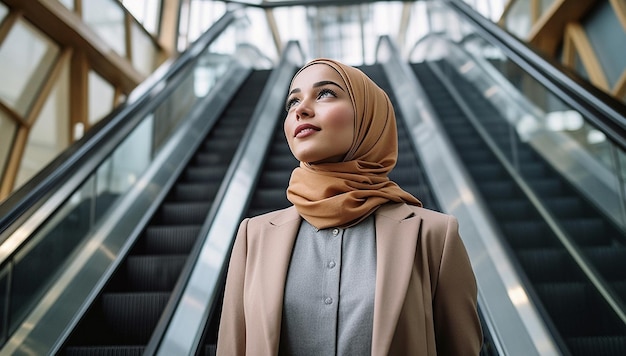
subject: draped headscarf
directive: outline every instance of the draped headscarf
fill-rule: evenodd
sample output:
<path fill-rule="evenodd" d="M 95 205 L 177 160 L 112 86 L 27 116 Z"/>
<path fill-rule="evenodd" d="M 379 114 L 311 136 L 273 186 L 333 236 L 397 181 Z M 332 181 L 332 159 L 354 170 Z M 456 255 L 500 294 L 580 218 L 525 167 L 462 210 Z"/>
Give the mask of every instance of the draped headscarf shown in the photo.
<path fill-rule="evenodd" d="M 398 152 L 397 131 L 394 111 L 390 101 L 385 92 L 360 70 L 329 59 L 315 59 L 304 66 L 295 74 L 294 79 L 304 69 L 315 64 L 322 64 L 330 66 L 338 72 L 346 85 L 355 115 L 354 125 L 354 137 L 351 147 L 342 162 L 314 164 L 303 162 L 293 170 L 287 190 L 287 197 L 295 206 L 300 215 L 312 225 L 319 229 L 331 227 L 346 227 L 354 225 L 367 217 L 383 204 L 390 202 L 404 202 L 411 205 L 422 206 L 421 202 L 388 178 L 388 174 L 396 164 Z"/>

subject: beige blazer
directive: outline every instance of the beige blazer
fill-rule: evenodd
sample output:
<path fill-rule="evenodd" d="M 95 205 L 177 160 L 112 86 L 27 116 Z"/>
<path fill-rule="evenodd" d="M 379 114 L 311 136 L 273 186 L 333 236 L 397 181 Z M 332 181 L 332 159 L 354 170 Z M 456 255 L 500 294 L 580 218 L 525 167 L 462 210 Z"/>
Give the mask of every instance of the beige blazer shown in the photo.
<path fill-rule="evenodd" d="M 454 217 L 417 207 L 394 203 L 382 206 L 375 213 L 377 268 L 371 355 L 478 355 L 482 341 L 482 334 L 477 313 L 477 289 L 474 276 L 466 251 L 458 233 L 458 223 Z M 293 246 L 302 219 L 293 206 L 286 209 L 245 220 L 241 223 L 232 253 L 227 278 L 217 349 L 217 355 L 278 355 L 284 287 Z"/>

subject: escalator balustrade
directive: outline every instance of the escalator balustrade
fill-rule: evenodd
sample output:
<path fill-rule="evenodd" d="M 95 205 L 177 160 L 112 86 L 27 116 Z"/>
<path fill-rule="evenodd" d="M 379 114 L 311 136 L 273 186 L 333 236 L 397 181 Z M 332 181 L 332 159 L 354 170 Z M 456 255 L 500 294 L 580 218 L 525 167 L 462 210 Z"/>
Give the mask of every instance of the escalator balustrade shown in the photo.
<path fill-rule="evenodd" d="M 412 66 L 453 145 L 475 183 L 501 231 L 517 266 L 530 284 L 529 293 L 535 300 L 557 338 L 571 355 L 626 355 L 626 328 L 591 283 L 554 233 L 477 132 L 454 99 L 426 63 L 419 63 Z M 511 127 L 490 103 L 469 83 L 457 74 L 452 81 L 483 126 L 508 157 L 513 154 L 510 144 L 512 136 L 516 141 L 516 153 L 523 178 L 532 188 L 599 272 L 622 299 L 626 299 L 626 249 L 622 242 L 623 235 L 603 216 L 599 213 L 561 176 L 536 152 L 512 133 Z M 442 70 L 446 73 L 457 73 L 449 67 Z"/>
<path fill-rule="evenodd" d="M 74 330 L 65 345 L 63 353 L 67 355 L 92 355 L 97 354 L 140 355 L 149 341 L 169 300 L 172 291 L 180 276 L 189 254 L 199 237 L 199 232 L 241 139 L 269 75 L 268 69 L 252 72 L 227 107 L 214 127 L 194 155 L 128 255 Z"/>

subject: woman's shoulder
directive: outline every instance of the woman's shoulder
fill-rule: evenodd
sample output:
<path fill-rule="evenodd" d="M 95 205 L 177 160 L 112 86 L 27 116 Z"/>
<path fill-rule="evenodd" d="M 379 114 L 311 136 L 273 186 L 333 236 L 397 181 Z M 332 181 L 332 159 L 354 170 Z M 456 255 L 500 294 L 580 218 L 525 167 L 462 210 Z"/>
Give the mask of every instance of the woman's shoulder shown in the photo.
<path fill-rule="evenodd" d="M 264 225 L 268 223 L 274 225 L 279 225 L 287 221 L 300 218 L 298 213 L 294 206 L 291 206 L 286 208 L 272 211 L 251 217 L 245 219 L 248 225 L 255 226 L 259 226 Z"/>
<path fill-rule="evenodd" d="M 394 214 L 401 211 L 400 216 L 411 214 L 406 217 L 417 217 L 421 218 L 424 222 L 429 223 L 437 224 L 442 223 L 447 224 L 451 220 L 456 220 L 456 218 L 452 215 L 437 211 L 431 209 L 413 205 L 409 205 L 404 203 L 392 203 L 394 204 L 389 204 L 382 209 L 380 209 L 380 213 L 387 215 Z"/>

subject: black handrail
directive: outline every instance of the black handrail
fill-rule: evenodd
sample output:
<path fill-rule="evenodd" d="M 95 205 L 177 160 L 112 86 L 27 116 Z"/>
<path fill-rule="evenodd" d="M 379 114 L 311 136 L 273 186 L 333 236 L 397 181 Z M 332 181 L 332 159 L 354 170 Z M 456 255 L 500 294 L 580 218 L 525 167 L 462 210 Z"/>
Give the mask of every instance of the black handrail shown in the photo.
<path fill-rule="evenodd" d="M 0 243 L 39 207 L 43 204 L 48 196 L 59 189 L 62 185 L 96 155 L 96 151 L 105 143 L 113 148 L 119 144 L 130 131 L 142 121 L 143 117 L 134 114 L 153 98 L 168 90 L 167 86 L 162 84 L 167 83 L 176 78 L 178 73 L 198 58 L 199 54 L 207 48 L 215 38 L 235 20 L 237 16 L 236 11 L 230 11 L 225 14 L 207 31 L 202 35 L 184 52 L 174 60 L 166 62 L 132 92 L 129 98 L 136 97 L 113 111 L 99 122 L 80 139 L 64 151 L 30 180 L 6 199 L 0 206 L 0 234 L 5 235 Z"/>
<path fill-rule="evenodd" d="M 496 46 L 506 53 L 510 60 L 533 76 L 538 81 L 569 106 L 578 111 L 594 126 L 605 134 L 609 140 L 622 149 L 626 151 L 626 105 L 593 85 L 569 69 L 531 49 L 528 45 L 493 22 L 485 18 L 461 0 L 444 0 L 448 5 L 472 24 L 482 34 L 483 38 Z"/>

